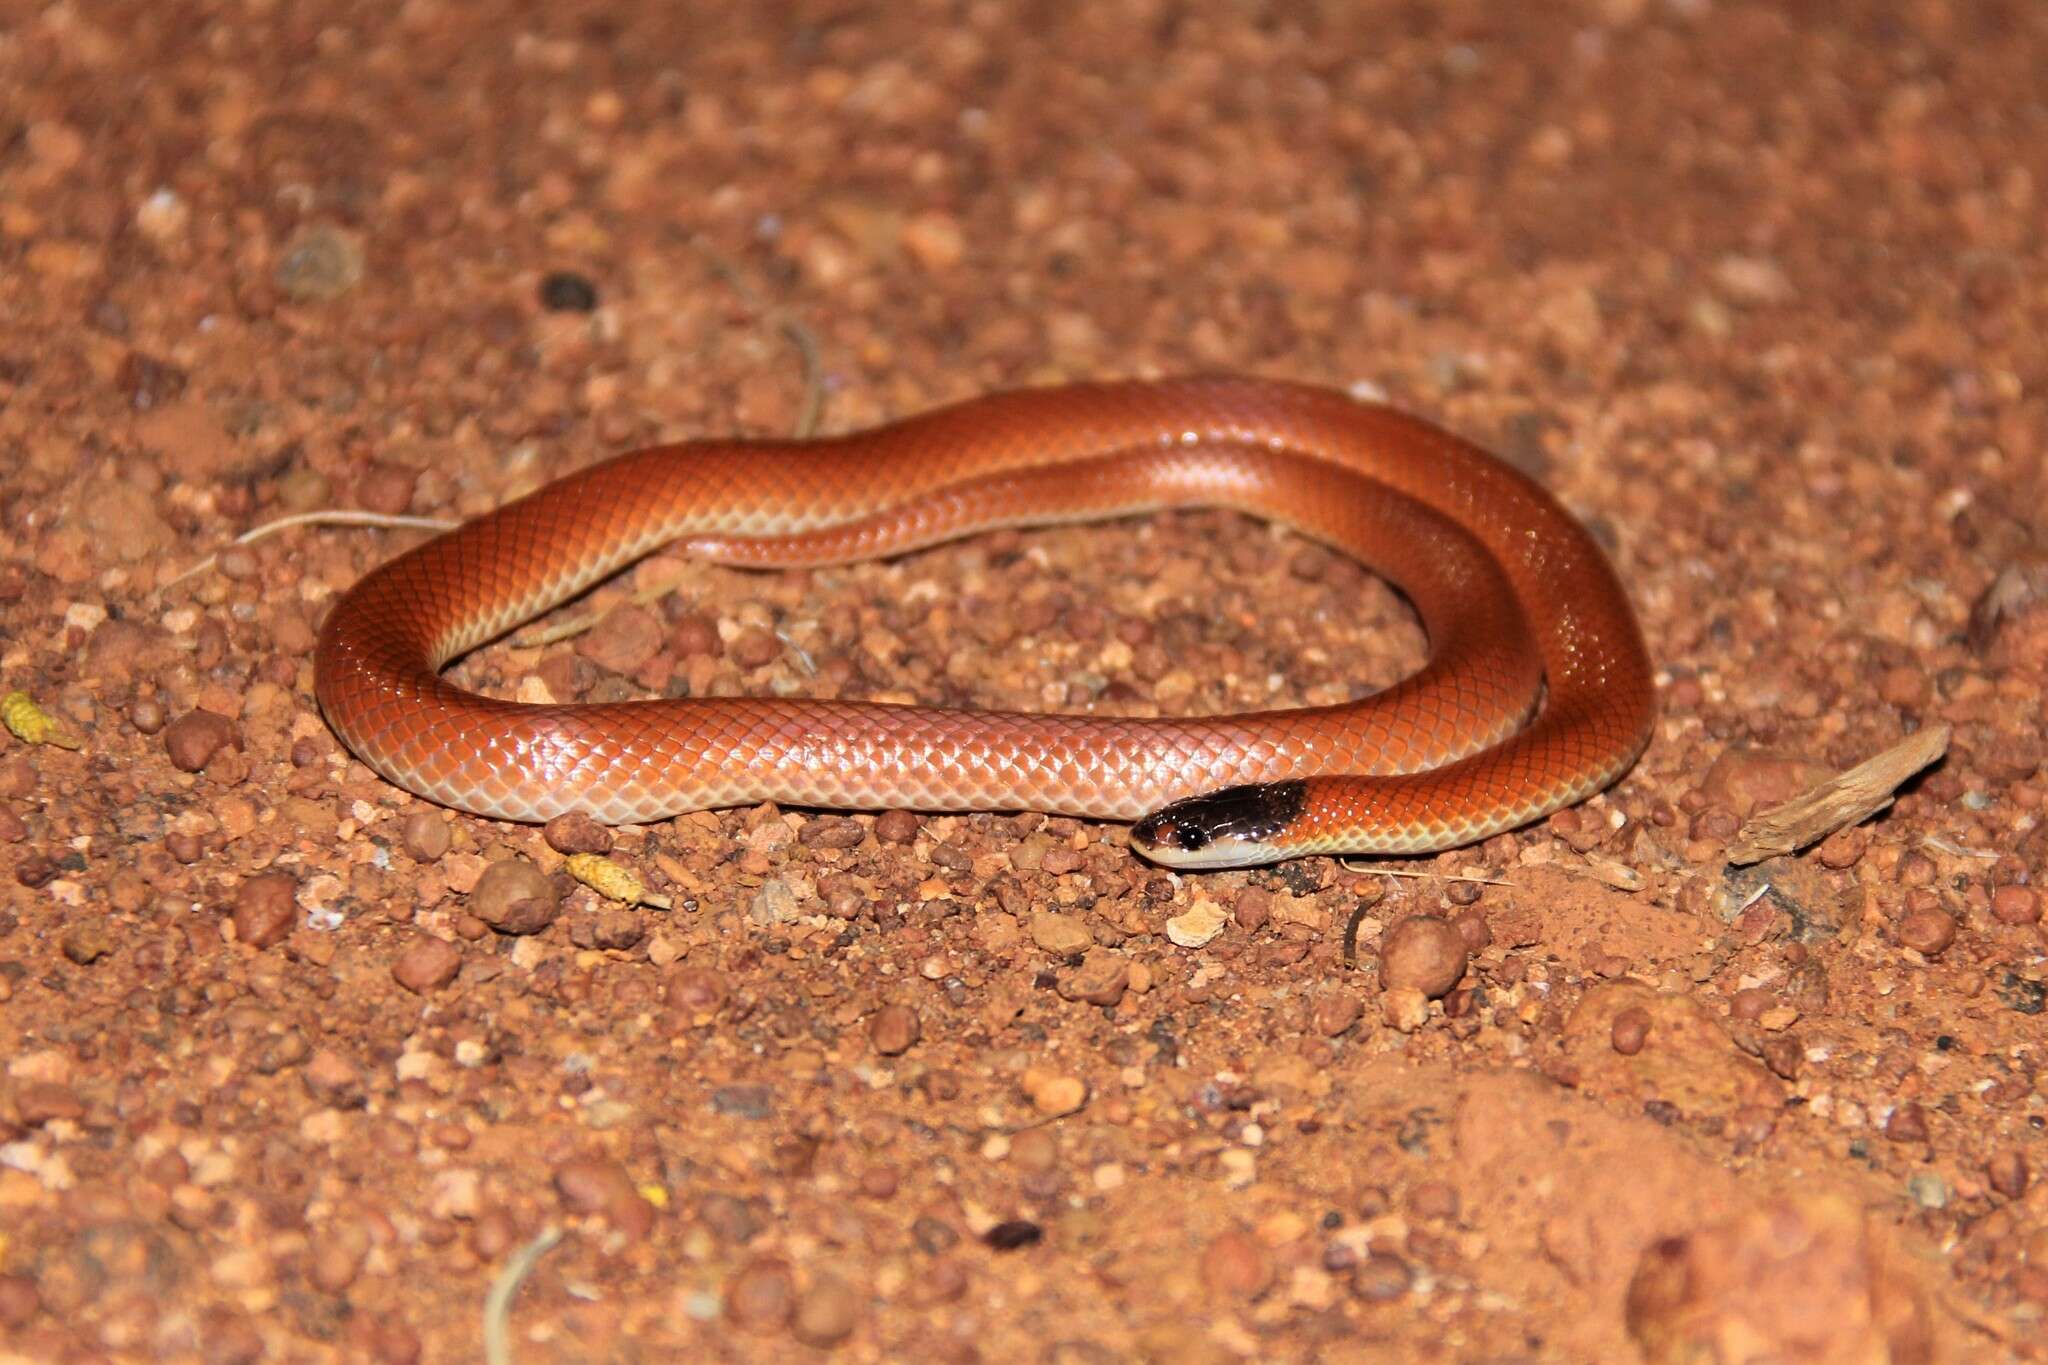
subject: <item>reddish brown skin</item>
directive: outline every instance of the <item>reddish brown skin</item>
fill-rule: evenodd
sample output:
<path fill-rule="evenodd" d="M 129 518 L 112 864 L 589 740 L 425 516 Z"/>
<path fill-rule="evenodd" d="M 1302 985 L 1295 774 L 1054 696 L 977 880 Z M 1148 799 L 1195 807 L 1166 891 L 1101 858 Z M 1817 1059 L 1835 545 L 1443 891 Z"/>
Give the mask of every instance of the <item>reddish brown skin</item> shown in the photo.
<path fill-rule="evenodd" d="M 1582 799 L 1619 778 L 1647 742 L 1655 710 L 1649 661 L 1628 598 L 1594 540 L 1539 485 L 1470 444 L 1412 416 L 1311 387 L 1246 378 L 1070 386 L 996 394 L 853 435 L 810 441 L 700 441 L 633 452 L 574 474 L 403 555 L 367 575 L 330 612 L 316 655 L 316 691 L 335 731 L 369 765 L 406 789 L 474 813 L 530 821 L 579 810 L 615 824 L 762 800 L 835 808 L 1028 809 L 1123 821 L 1222 786 L 1306 779 L 1270 857 L 1319 852 L 1420 852 L 1474 841 Z M 1090 519 L 1191 503 L 1234 507 L 1288 523 L 1387 574 L 1411 597 L 1432 640 L 1431 663 L 1402 684 L 1352 705 L 1202 718 L 1134 719 L 944 710 L 834 701 L 731 699 L 530 706 L 468 694 L 438 676 L 445 663 L 673 540 L 723 561 L 764 566 L 845 561 L 895 553 L 992 527 Z"/>

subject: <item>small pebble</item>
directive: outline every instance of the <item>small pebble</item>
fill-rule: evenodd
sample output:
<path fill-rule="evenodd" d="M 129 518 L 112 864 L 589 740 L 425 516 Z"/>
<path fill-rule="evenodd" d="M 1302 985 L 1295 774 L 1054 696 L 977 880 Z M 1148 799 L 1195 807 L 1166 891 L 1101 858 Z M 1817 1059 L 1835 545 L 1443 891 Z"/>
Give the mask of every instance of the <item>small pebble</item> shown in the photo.
<path fill-rule="evenodd" d="M 157 735 L 167 722 L 162 703 L 152 696 L 135 699 L 129 709 L 130 723 L 138 733 L 147 736 Z"/>
<path fill-rule="evenodd" d="M 295 878 L 286 873 L 268 873 L 245 879 L 238 888 L 232 917 L 238 940 L 257 948 L 268 948 L 281 942 L 290 934 L 296 917 L 298 884 Z"/>
<path fill-rule="evenodd" d="M 56 859 L 40 853 L 30 853 L 15 866 L 14 874 L 17 884 L 29 889 L 40 889 L 56 879 L 62 870 Z"/>
<path fill-rule="evenodd" d="M 1116 1006 L 1129 988 L 1131 977 L 1131 964 L 1120 954 L 1110 949 L 1090 949 L 1081 966 L 1061 977 L 1057 984 L 1058 993 L 1065 999 L 1105 1007 Z"/>
<path fill-rule="evenodd" d="M 2038 923 L 2042 916 L 2041 897 L 2033 887 L 2017 885 L 2002 885 L 1991 892 L 1990 907 L 1993 918 L 2003 924 L 2020 925 Z"/>
<path fill-rule="evenodd" d="M 1230 1230 L 1212 1239 L 1202 1253 L 1200 1264 L 1203 1283 L 1214 1295 L 1253 1300 L 1272 1286 L 1274 1271 L 1269 1255 L 1256 1239 L 1240 1231 Z"/>
<path fill-rule="evenodd" d="M 236 741 L 238 733 L 235 723 L 227 717 L 202 709 L 196 709 L 176 718 L 162 733 L 166 751 L 173 766 L 184 772 L 196 773 L 202 770 L 224 746 Z"/>
<path fill-rule="evenodd" d="M 1768 1068 L 1776 1075 L 1785 1080 L 1797 1080 L 1804 1058 L 1804 1049 L 1796 1038 L 1789 1034 L 1776 1034 L 1764 1039 L 1760 1045 L 1760 1056 Z"/>
<path fill-rule="evenodd" d="M 1079 1110 L 1087 1099 L 1087 1086 L 1080 1078 L 1033 1067 L 1025 1071 L 1021 1084 L 1027 1097 L 1040 1114 L 1050 1117 L 1062 1116 Z"/>
<path fill-rule="evenodd" d="M 1917 909 L 1908 911 L 1899 921 L 1897 931 L 1899 943 L 1929 958 L 1937 957 L 1953 944 L 1958 929 L 1953 917 L 1940 909 Z"/>
<path fill-rule="evenodd" d="M 1195 949 L 1205 946 L 1219 935 L 1229 921 L 1230 915 L 1212 900 L 1202 897 L 1196 899 L 1186 911 L 1166 922 L 1167 935 L 1170 941 L 1182 948 Z"/>
<path fill-rule="evenodd" d="M 565 1209 L 574 1214 L 603 1215 L 617 1223 L 622 1213 L 631 1218 L 630 1204 L 644 1204 L 626 1172 L 615 1162 L 601 1158 L 585 1157 L 563 1161 L 553 1172 L 552 1183 Z"/>
<path fill-rule="evenodd" d="M 1418 915 L 1402 920 L 1389 929 L 1382 940 L 1380 970 L 1383 987 L 1388 990 L 1413 989 L 1427 998 L 1436 998 L 1448 993 L 1465 973 L 1469 957 L 1465 939 L 1451 923 L 1439 917 Z"/>
<path fill-rule="evenodd" d="M 1733 1018 L 1745 1022 L 1756 1022 L 1771 1007 L 1773 1000 L 1769 991 L 1754 987 L 1738 990 L 1731 1002 L 1731 1014 Z"/>
<path fill-rule="evenodd" d="M 1352 1272 L 1352 1289 L 1359 1298 L 1372 1303 L 1388 1302 L 1407 1293 L 1413 1282 L 1413 1273 L 1406 1261 L 1396 1255 L 1376 1251 L 1355 1266 Z"/>
<path fill-rule="evenodd" d="M 1416 1185 L 1410 1192 L 1408 1203 L 1410 1212 L 1417 1218 L 1429 1220 L 1449 1220 L 1457 1218 L 1460 1208 L 1460 1200 L 1455 1188 L 1442 1180 L 1429 1180 Z"/>
<path fill-rule="evenodd" d="M 365 269 L 362 247 L 353 235 L 327 225 L 313 225 L 299 230 L 286 244 L 272 278 L 279 291 L 293 300 L 313 302 L 334 300 L 358 285 Z"/>
<path fill-rule="evenodd" d="M 1043 951 L 1058 957 L 1079 956 L 1094 944 L 1093 937 L 1084 921 L 1078 916 L 1056 912 L 1040 911 L 1030 915 L 1029 930 L 1032 941 Z"/>
<path fill-rule="evenodd" d="M 724 653 L 723 640 L 714 618 L 701 613 L 685 615 L 676 621 L 671 629 L 671 639 L 677 654 L 683 658 L 701 657 L 718 658 Z"/>
<path fill-rule="evenodd" d="M 392 975 L 399 985 L 417 994 L 423 994 L 444 986 L 454 979 L 461 965 L 462 954 L 454 945 L 438 938 L 424 937 L 405 950 L 393 964 Z"/>
<path fill-rule="evenodd" d="M 908 1295 L 913 1305 L 926 1307 L 955 1302 L 963 1296 L 968 1286 L 968 1277 L 965 1269 L 956 1259 L 941 1257 L 930 1262 L 919 1280 L 914 1281 Z"/>
<path fill-rule="evenodd" d="M 596 309 L 599 300 L 596 286 L 585 276 L 570 271 L 554 271 L 545 275 L 540 282 L 537 296 L 542 308 L 551 312 L 590 312 Z"/>
<path fill-rule="evenodd" d="M 338 1109 L 361 1108 L 367 1101 L 367 1093 L 362 1073 L 352 1061 L 337 1051 L 324 1048 L 313 1053 L 306 1063 L 300 1077 L 309 1094 L 321 1104 Z"/>
<path fill-rule="evenodd" d="M 1335 1037 L 1344 1033 L 1357 1023 L 1363 1012 L 1362 1002 L 1352 993 L 1332 990 L 1319 994 L 1312 1005 L 1310 1024 L 1315 1032 L 1326 1037 Z"/>
<path fill-rule="evenodd" d="M 844 815 L 821 815 L 807 821 L 798 832 L 798 842 L 802 847 L 841 850 L 856 847 L 864 841 L 867 831 L 860 821 Z"/>
<path fill-rule="evenodd" d="M 657 654 L 662 646 L 663 630 L 660 619 L 647 607 L 629 603 L 609 611 L 590 630 L 575 638 L 575 653 L 601 669 L 618 675 L 632 675 Z"/>
<path fill-rule="evenodd" d="M 615 841 L 612 831 L 584 812 L 570 812 L 554 817 L 543 826 L 543 837 L 550 847 L 563 854 L 609 854 Z"/>
<path fill-rule="evenodd" d="M 468 912 L 505 935 L 535 935 L 548 927 L 559 914 L 560 900 L 554 881 L 528 860 L 514 857 L 489 864 L 464 902 Z"/>
<path fill-rule="evenodd" d="M 725 1316 L 735 1325 L 750 1332 L 763 1333 L 782 1329 L 790 1323 L 796 1310 L 796 1290 L 793 1276 L 787 1262 L 775 1257 L 757 1257 L 744 1264 L 727 1284 L 725 1294 Z"/>
<path fill-rule="evenodd" d="M 1411 1033 L 1422 1027 L 1428 1020 L 1428 997 L 1413 987 L 1396 987 L 1383 991 L 1381 999 L 1382 1016 L 1389 1025 L 1404 1033 Z"/>
<path fill-rule="evenodd" d="M 406 513 L 410 508 L 418 480 L 418 471 L 382 461 L 374 461 L 366 469 L 358 485 L 358 500 L 365 509 L 387 516 L 397 516 Z"/>
<path fill-rule="evenodd" d="M 89 921 L 67 929 L 61 940 L 60 947 L 65 957 L 75 965 L 84 966 L 91 965 L 112 951 L 113 943 L 106 929 L 99 921 Z"/>
<path fill-rule="evenodd" d="M 782 641 L 771 632 L 756 627 L 743 630 L 731 643 L 730 652 L 735 662 L 743 668 L 758 668 L 773 662 L 782 656 L 784 647 Z"/>
<path fill-rule="evenodd" d="M 1631 1006 L 1618 1012 L 1613 1019 L 1611 1029 L 1611 1044 L 1615 1052 L 1625 1056 L 1636 1056 L 1645 1045 L 1652 1023 L 1650 1015 L 1643 1008 Z"/>
<path fill-rule="evenodd" d="M 1923 1108 L 1918 1103 L 1906 1102 L 1895 1107 L 1886 1123 L 1885 1136 L 1893 1142 L 1923 1143 L 1928 1140 L 1929 1133 Z"/>
<path fill-rule="evenodd" d="M 869 1038 L 876 1051 L 885 1056 L 900 1055 L 914 1045 L 921 1035 L 921 1024 L 918 1014 L 910 1007 L 893 1003 L 877 1011 L 871 1018 L 868 1025 Z"/>
<path fill-rule="evenodd" d="M 1986 1180 L 1996 1192 L 2009 1199 L 2018 1199 L 2025 1195 L 2030 1183 L 2030 1173 L 2024 1153 L 2015 1148 L 2006 1148 L 1994 1154 L 1986 1163 Z"/>
<path fill-rule="evenodd" d="M 1043 1239 L 1043 1228 L 1037 1223 L 1027 1220 L 1018 1219 L 998 1223 L 988 1229 L 983 1236 L 984 1244 L 999 1252 L 1015 1250 L 1037 1244 Z"/>
<path fill-rule="evenodd" d="M 879 815 L 874 822 L 873 831 L 877 841 L 884 844 L 901 845 L 913 842 L 921 827 L 921 820 L 915 813 L 904 810 L 890 810 Z"/>
<path fill-rule="evenodd" d="M 450 821 L 438 812 L 422 810 L 408 815 L 401 828 L 401 844 L 408 856 L 421 863 L 435 862 L 448 851 L 452 841 Z"/>
<path fill-rule="evenodd" d="M 833 1346 L 850 1335 L 860 1320 L 861 1298 L 844 1280 L 828 1272 L 820 1272 L 811 1286 L 797 1301 L 792 1330 L 797 1339 L 807 1345 L 821 1349 Z"/>

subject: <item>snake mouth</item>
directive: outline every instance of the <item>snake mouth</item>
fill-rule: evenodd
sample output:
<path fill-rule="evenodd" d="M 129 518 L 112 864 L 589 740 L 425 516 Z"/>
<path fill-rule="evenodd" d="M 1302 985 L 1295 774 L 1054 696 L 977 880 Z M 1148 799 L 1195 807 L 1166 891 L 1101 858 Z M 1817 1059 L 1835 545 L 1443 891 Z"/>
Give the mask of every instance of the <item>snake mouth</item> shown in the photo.
<path fill-rule="evenodd" d="M 1177 801 L 1143 818 L 1130 830 L 1131 847 L 1153 862 L 1173 868 L 1212 869 L 1252 866 L 1279 861 L 1294 855 L 1285 845 L 1287 832 L 1306 807 L 1306 781 L 1298 780 L 1235 786 Z"/>

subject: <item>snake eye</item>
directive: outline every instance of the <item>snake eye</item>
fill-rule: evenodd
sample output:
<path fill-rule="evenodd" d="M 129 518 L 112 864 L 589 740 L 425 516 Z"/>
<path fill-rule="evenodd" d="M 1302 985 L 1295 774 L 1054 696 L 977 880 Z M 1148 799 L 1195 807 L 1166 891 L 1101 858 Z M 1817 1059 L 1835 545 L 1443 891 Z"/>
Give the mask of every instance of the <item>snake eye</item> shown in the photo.
<path fill-rule="evenodd" d="M 1170 848 L 1185 852 L 1196 852 L 1211 843 L 1211 833 L 1200 824 L 1175 818 L 1177 806 L 1171 806 L 1144 819 L 1133 828 L 1132 839 L 1146 848 Z"/>
<path fill-rule="evenodd" d="M 1236 786 L 1177 801 L 1144 818 L 1131 829 L 1132 846 L 1155 862 L 1179 867 L 1230 867 L 1268 863 L 1290 855 L 1280 845 L 1305 805 L 1306 788 L 1300 780 Z"/>

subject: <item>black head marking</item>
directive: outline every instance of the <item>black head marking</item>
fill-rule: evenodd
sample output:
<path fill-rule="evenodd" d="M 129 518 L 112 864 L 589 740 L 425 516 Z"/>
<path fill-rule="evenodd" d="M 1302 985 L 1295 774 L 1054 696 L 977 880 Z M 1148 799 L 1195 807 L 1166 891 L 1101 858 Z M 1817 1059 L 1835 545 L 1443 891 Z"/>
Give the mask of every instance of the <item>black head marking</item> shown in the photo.
<path fill-rule="evenodd" d="M 1146 817 L 1133 828 L 1132 839 L 1142 846 L 1194 853 L 1219 840 L 1264 843 L 1283 831 L 1300 815 L 1306 800 L 1306 782 L 1298 780 L 1235 786 L 1177 801 Z"/>

